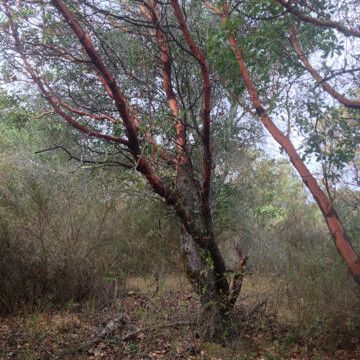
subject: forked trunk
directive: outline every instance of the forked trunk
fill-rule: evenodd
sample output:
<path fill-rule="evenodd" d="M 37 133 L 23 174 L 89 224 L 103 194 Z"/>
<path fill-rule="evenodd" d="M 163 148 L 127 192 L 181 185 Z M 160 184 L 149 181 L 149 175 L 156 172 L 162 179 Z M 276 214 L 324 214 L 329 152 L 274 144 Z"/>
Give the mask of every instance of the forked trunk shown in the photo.
<path fill-rule="evenodd" d="M 209 229 L 205 229 L 204 221 L 201 216 L 201 212 L 197 206 L 199 202 L 196 186 L 189 175 L 189 170 L 184 163 L 178 170 L 177 187 L 182 194 L 186 194 L 184 201 L 188 214 L 192 218 L 194 228 L 191 235 L 182 225 L 181 232 L 181 246 L 183 262 L 186 274 L 194 290 L 199 297 L 201 305 L 201 309 L 198 332 L 201 337 L 214 340 L 223 337 L 224 331 L 227 325 L 228 314 L 233 310 L 233 304 L 229 300 L 231 297 L 228 283 L 227 283 L 225 266 L 224 261 L 213 237 L 205 236 L 209 233 Z"/>
<path fill-rule="evenodd" d="M 231 317 L 235 303 L 232 290 L 228 287 L 224 292 L 223 285 L 216 279 L 223 278 L 226 282 L 226 273 L 217 273 L 215 268 L 212 264 L 211 254 L 206 250 L 198 246 L 192 237 L 182 228 L 181 239 L 182 253 L 187 276 L 193 287 L 194 291 L 198 294 L 201 306 L 198 322 L 198 333 L 201 337 L 209 340 L 220 341 L 224 340 L 226 334 L 230 324 Z"/>

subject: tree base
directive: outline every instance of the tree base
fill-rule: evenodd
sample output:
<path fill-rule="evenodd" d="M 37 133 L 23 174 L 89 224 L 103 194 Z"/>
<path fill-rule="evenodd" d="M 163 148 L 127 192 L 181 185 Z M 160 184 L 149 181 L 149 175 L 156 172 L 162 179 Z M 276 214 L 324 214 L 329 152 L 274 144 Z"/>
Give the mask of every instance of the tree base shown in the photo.
<path fill-rule="evenodd" d="M 204 306 L 200 315 L 198 329 L 197 331 L 199 336 L 203 339 L 207 341 L 215 342 L 220 343 L 225 343 L 229 338 L 233 332 L 232 319 L 231 315 L 234 311 L 226 309 L 221 303 L 219 304 L 213 304 Z"/>

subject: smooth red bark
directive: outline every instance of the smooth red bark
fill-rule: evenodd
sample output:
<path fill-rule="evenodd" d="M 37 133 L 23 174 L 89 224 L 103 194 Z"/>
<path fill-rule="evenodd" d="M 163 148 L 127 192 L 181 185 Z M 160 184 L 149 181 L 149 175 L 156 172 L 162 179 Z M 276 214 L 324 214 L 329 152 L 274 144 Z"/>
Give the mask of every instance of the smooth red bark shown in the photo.
<path fill-rule="evenodd" d="M 145 3 L 139 7 L 145 18 L 155 27 L 155 33 L 154 35 L 158 43 L 160 54 L 160 59 L 162 66 L 161 73 L 163 89 L 165 93 L 168 106 L 172 114 L 174 121 L 176 133 L 176 142 L 175 140 L 177 157 L 177 174 L 179 171 L 179 167 L 188 164 L 188 160 L 186 152 L 185 126 L 182 118 L 179 117 L 180 113 L 179 107 L 173 87 L 172 80 L 172 59 L 167 37 L 161 29 L 160 20 L 156 10 L 156 1 L 152 0 L 149 5 Z"/>

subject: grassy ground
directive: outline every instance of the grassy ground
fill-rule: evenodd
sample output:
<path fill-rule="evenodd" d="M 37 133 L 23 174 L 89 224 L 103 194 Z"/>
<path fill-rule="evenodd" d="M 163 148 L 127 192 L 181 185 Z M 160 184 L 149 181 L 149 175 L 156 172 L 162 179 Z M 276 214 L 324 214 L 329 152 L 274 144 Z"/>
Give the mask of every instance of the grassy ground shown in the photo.
<path fill-rule="evenodd" d="M 180 277 L 172 276 L 159 283 L 143 279 L 132 279 L 127 282 L 122 296 L 113 301 L 107 306 L 100 308 L 91 301 L 81 305 L 70 303 L 63 309 L 28 313 L 0 319 L 0 359 L 7 359 L 235 359 L 262 359 L 266 360 L 285 359 L 360 359 L 360 344 L 353 338 L 350 347 L 341 346 L 335 342 L 329 346 L 322 344 L 320 339 L 317 345 L 309 345 L 309 341 L 297 335 L 296 330 L 291 327 L 291 315 L 284 306 L 282 296 L 274 296 L 274 288 L 281 287 L 281 283 L 253 277 L 249 277 L 245 282 L 241 300 L 238 310 L 243 320 L 237 322 L 238 334 L 234 337 L 230 337 L 226 346 L 204 342 L 197 338 L 195 329 L 198 311 L 198 303 L 185 280 Z M 109 322 L 119 316 L 123 314 L 123 318 L 110 327 Z M 105 328 L 109 329 L 105 336 L 98 336 Z"/>

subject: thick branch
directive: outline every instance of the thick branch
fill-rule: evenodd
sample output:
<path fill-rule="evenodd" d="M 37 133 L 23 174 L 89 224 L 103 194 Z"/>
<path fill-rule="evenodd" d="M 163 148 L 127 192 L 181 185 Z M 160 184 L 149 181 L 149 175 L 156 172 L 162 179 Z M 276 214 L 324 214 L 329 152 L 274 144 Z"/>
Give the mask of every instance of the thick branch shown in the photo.
<path fill-rule="evenodd" d="M 78 38 L 80 42 L 93 64 L 103 84 L 106 91 L 111 93 L 111 95 L 120 114 L 124 123 L 129 141 L 129 147 L 135 157 L 139 157 L 141 153 L 137 133 L 138 123 L 136 118 L 131 113 L 125 98 L 118 86 L 115 79 L 108 68 L 103 62 L 99 55 L 93 46 L 89 35 L 83 30 L 73 14 L 61 0 L 52 0 L 53 5 L 57 8 L 73 31 Z"/>
<path fill-rule="evenodd" d="M 188 46 L 199 65 L 201 73 L 203 96 L 203 107 L 201 115 L 203 129 L 201 135 L 203 146 L 203 168 L 201 188 L 201 207 L 204 226 L 203 246 L 208 250 L 211 255 L 213 263 L 217 286 L 224 294 L 228 294 L 229 288 L 227 281 L 224 276 L 226 272 L 225 263 L 215 241 L 210 202 L 210 187 L 212 168 L 212 152 L 210 144 L 211 118 L 210 119 L 211 107 L 211 86 L 209 73 L 204 55 L 195 43 L 188 29 L 184 15 L 177 0 L 171 0 L 171 2 L 178 24 Z"/>
<path fill-rule="evenodd" d="M 46 99 L 52 106 L 57 113 L 69 124 L 81 132 L 86 134 L 89 136 L 108 141 L 123 144 L 127 144 L 127 141 L 118 137 L 110 136 L 112 135 L 103 134 L 97 131 L 91 129 L 81 124 L 61 109 L 58 99 L 47 89 L 40 77 L 36 73 L 28 61 L 26 57 L 23 52 L 22 45 L 17 28 L 14 22 L 6 2 L 5 0 L 3 4 L 4 8 L 4 12 L 8 19 L 11 32 L 11 34 L 14 38 L 15 48 L 21 59 L 26 70 L 32 79 L 37 85 L 42 94 Z"/>
<path fill-rule="evenodd" d="M 160 179 L 154 174 L 152 169 L 146 160 L 141 154 L 136 129 L 137 124 L 132 116 L 125 100 L 109 70 L 102 62 L 92 45 L 89 36 L 83 31 L 73 15 L 61 1 L 54 1 L 60 13 L 64 15 L 68 23 L 78 37 L 81 43 L 88 54 L 95 68 L 102 80 L 111 92 L 124 123 L 128 133 L 129 140 L 125 143 L 128 147 L 135 161 L 136 169 L 146 177 L 154 192 L 163 198 L 169 206 L 173 206 L 187 231 L 196 239 L 202 239 L 192 219 L 188 217 L 187 211 L 182 206 L 182 202 L 179 194 L 173 191 L 160 181 Z M 53 106 L 54 110 L 66 120 L 73 127 L 91 136 L 105 140 L 114 142 L 123 143 L 122 139 L 99 133 L 89 129 L 80 124 L 61 109 L 57 100 L 46 88 L 40 78 L 32 68 L 23 53 L 20 38 L 6 2 L 4 0 L 3 5 L 5 9 L 5 13 L 8 18 L 12 34 L 15 40 L 16 49 L 20 56 L 24 64 L 26 70 L 30 75 L 32 79 L 38 86 L 40 91 L 49 103 Z"/>
<path fill-rule="evenodd" d="M 160 20 L 155 8 L 156 2 L 152 0 L 149 5 L 142 5 L 140 8 L 143 15 L 153 26 L 155 30 L 155 37 L 157 41 L 160 52 L 160 60 L 162 65 L 162 69 L 161 73 L 162 77 L 162 85 L 166 96 L 166 100 L 175 122 L 176 136 L 176 145 L 177 159 L 179 164 L 186 164 L 188 162 L 185 150 L 185 140 L 184 125 L 182 119 L 179 119 L 180 111 L 172 83 L 172 59 L 167 38 L 160 26 Z"/>
<path fill-rule="evenodd" d="M 52 94 L 47 90 L 40 77 L 36 73 L 31 66 L 24 54 L 22 50 L 22 46 L 18 32 L 7 5 L 7 1 L 3 3 L 5 13 L 8 19 L 11 32 L 14 39 L 15 44 L 15 48 L 22 60 L 24 66 L 26 70 L 34 82 L 36 83 L 42 94 L 46 99 L 52 106 L 57 113 L 69 124 L 81 132 L 86 134 L 89 136 L 116 143 L 124 144 L 128 143 L 126 141 L 120 138 L 105 134 L 100 133 L 89 128 L 81 124 L 74 119 L 69 115 L 63 111 L 59 105 L 58 99 Z"/>
<path fill-rule="evenodd" d="M 241 50 L 238 46 L 235 37 L 229 33 L 227 37 L 227 41 L 229 46 L 233 52 L 239 67 L 239 71 L 249 95 L 253 106 L 265 127 L 279 144 L 284 149 L 295 168 L 310 191 L 322 212 L 326 222 L 334 240 L 337 250 L 344 260 L 350 272 L 356 281 L 360 283 L 360 260 L 350 242 L 347 238 L 344 228 L 330 200 L 320 187 L 316 180 L 300 157 L 290 139 L 286 137 L 271 119 L 261 102 L 254 84 L 251 78 L 243 57 Z M 221 16 L 222 23 L 228 21 L 228 14 L 226 1 L 223 4 L 223 12 Z"/>
<path fill-rule="evenodd" d="M 173 205 L 190 233 L 194 233 L 194 227 L 190 225 L 192 222 L 188 217 L 185 210 L 180 204 L 179 195 L 167 188 L 154 173 L 151 167 L 144 157 L 141 153 L 138 136 L 138 119 L 130 112 L 130 107 L 123 94 L 119 88 L 115 79 L 108 68 L 104 63 L 95 49 L 89 36 L 81 27 L 74 15 L 61 0 L 52 0 L 53 4 L 63 16 L 70 27 L 78 38 L 80 42 L 93 64 L 106 92 L 111 96 L 115 103 L 116 107 L 122 118 L 128 137 L 128 146 L 137 164 L 137 168 L 146 178 L 156 193 L 165 199 L 169 205 Z"/>

